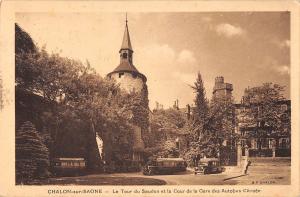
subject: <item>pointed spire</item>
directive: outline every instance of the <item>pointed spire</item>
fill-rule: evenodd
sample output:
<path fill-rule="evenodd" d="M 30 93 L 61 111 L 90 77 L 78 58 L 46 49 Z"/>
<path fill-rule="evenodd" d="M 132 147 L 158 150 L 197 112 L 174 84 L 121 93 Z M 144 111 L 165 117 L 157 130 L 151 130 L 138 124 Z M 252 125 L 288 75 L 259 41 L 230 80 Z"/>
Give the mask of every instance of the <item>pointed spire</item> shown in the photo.
<path fill-rule="evenodd" d="M 123 37 L 123 41 L 121 46 L 121 50 L 124 49 L 128 49 L 132 51 L 133 51 L 132 49 L 129 33 L 128 26 L 127 22 L 128 24 L 127 16 L 127 12 L 126 14 L 126 24 L 124 33 Z"/>

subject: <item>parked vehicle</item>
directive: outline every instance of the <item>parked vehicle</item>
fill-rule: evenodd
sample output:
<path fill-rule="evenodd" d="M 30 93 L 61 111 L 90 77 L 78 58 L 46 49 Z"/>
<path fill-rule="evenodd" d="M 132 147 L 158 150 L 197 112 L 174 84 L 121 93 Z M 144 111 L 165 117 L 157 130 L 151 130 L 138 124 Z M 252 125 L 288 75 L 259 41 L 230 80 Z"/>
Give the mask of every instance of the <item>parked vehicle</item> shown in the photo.
<path fill-rule="evenodd" d="M 199 164 L 196 168 L 195 166 L 194 172 L 195 176 L 197 174 L 205 174 L 220 173 L 225 171 L 225 168 L 220 165 L 220 163 L 219 159 L 215 158 L 208 158 L 204 159 L 201 159 Z"/>
<path fill-rule="evenodd" d="M 79 175 L 84 174 L 86 167 L 86 162 L 84 158 L 54 158 L 51 163 L 53 175 L 54 174 L 58 176 L 71 175 Z"/>
<path fill-rule="evenodd" d="M 186 171 L 187 163 L 181 158 L 158 158 L 154 161 L 152 161 L 146 164 L 143 169 L 143 174 L 146 175 L 165 174 L 173 174 L 173 173 Z"/>

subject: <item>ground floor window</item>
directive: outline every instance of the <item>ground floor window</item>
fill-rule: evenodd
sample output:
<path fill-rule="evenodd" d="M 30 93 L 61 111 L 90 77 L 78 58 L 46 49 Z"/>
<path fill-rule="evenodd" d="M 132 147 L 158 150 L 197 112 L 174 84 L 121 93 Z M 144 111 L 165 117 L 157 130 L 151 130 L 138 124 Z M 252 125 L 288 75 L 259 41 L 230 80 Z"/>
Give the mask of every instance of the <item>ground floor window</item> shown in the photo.
<path fill-rule="evenodd" d="M 279 148 L 283 148 L 284 149 L 289 148 L 289 139 L 287 138 L 280 138 L 279 141 Z"/>
<path fill-rule="evenodd" d="M 252 139 L 251 142 L 251 148 L 256 149 L 257 149 L 257 139 Z"/>
<path fill-rule="evenodd" d="M 273 139 L 272 138 L 268 138 L 268 148 L 271 149 L 273 148 Z"/>
<path fill-rule="evenodd" d="M 261 148 L 267 148 L 268 147 L 267 144 L 267 139 L 265 138 L 260 139 L 261 141 Z"/>

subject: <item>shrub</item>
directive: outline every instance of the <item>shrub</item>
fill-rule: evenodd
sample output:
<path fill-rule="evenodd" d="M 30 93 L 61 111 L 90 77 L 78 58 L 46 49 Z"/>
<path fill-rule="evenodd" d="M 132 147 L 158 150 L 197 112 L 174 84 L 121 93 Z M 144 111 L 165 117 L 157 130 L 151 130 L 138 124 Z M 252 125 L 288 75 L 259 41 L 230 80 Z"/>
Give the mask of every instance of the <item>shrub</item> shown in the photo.
<path fill-rule="evenodd" d="M 37 179 L 47 177 L 49 174 L 48 170 L 49 164 L 49 153 L 47 147 L 43 144 L 42 139 L 36 129 L 34 125 L 30 122 L 26 120 L 17 131 L 16 134 L 16 182 L 21 184 L 25 183 L 25 185 L 29 181 L 33 179 Z"/>

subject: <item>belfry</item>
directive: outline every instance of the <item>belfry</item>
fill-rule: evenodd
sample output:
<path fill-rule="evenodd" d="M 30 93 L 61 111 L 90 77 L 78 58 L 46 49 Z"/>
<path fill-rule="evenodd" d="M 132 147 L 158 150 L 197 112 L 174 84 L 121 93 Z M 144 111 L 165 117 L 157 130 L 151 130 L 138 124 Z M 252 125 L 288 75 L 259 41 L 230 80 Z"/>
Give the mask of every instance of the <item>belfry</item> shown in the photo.
<path fill-rule="evenodd" d="M 144 83 L 146 83 L 147 79 L 144 75 L 137 70 L 133 63 L 133 51 L 129 34 L 127 16 L 126 18 L 126 22 L 125 29 L 122 42 L 121 47 L 119 51 L 120 57 L 120 63 L 113 71 L 106 75 L 110 78 L 114 78 L 115 79 L 117 83 L 119 83 L 121 88 L 126 90 L 128 92 L 133 92 L 131 91 L 140 92 L 143 87 Z"/>

